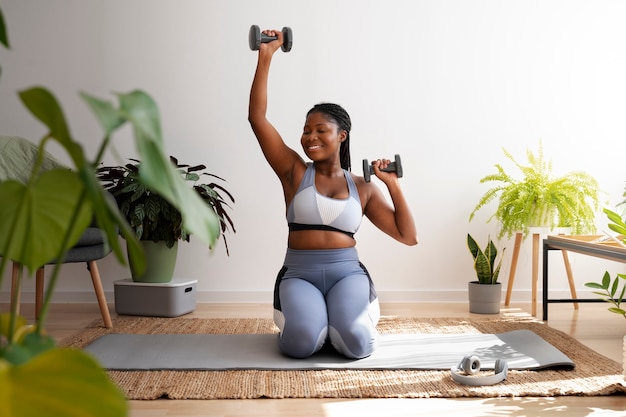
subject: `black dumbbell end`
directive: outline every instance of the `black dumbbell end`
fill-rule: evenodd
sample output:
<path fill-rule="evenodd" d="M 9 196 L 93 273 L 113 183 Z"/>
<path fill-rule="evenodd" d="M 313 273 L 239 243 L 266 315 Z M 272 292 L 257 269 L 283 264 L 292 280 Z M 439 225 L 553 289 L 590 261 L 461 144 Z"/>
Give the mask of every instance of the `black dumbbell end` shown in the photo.
<path fill-rule="evenodd" d="M 396 153 L 394 162 L 389 163 L 387 167 L 380 171 L 387 172 L 395 172 L 398 178 L 400 178 L 403 176 L 403 172 L 400 155 Z M 372 165 L 370 165 L 367 159 L 363 159 L 363 173 L 366 182 L 370 182 L 370 178 L 374 173 L 374 169 Z"/>
<path fill-rule="evenodd" d="M 364 159 L 363 162 L 363 175 L 366 182 L 369 183 L 371 179 L 371 175 L 372 173 L 371 168 L 372 168 L 367 159 Z"/>
<path fill-rule="evenodd" d="M 401 159 L 399 154 L 395 154 L 395 156 L 396 174 L 398 178 L 402 178 L 403 176 L 403 171 L 402 166 Z"/>
<path fill-rule="evenodd" d="M 259 50 L 261 41 L 261 32 L 259 26 L 255 25 L 252 25 L 249 32 L 249 46 L 251 50 L 256 51 L 254 50 Z"/>
<path fill-rule="evenodd" d="M 288 52 L 292 49 L 293 41 L 293 36 L 292 31 L 290 27 L 283 27 L 282 31 L 283 35 L 283 44 L 281 48 L 283 52 Z"/>

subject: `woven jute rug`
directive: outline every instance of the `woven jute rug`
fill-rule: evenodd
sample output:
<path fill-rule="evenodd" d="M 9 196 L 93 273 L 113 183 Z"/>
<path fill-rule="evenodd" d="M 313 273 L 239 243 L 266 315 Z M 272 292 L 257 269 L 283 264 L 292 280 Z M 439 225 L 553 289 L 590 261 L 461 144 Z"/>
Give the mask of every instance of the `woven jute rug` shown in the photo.
<path fill-rule="evenodd" d="M 477 333 L 493 334 L 522 329 L 531 330 L 568 356 L 576 365 L 574 370 L 509 371 L 507 380 L 497 385 L 477 387 L 461 385 L 453 381 L 448 371 L 398 370 L 291 370 L 279 371 L 257 370 L 193 371 L 109 371 L 110 378 L 124 391 L 128 399 L 150 400 L 159 398 L 180 399 L 313 398 L 428 398 L 528 396 L 596 396 L 626 393 L 626 383 L 622 374 L 622 365 L 597 353 L 564 333 L 535 320 L 506 319 L 416 318 L 381 317 L 378 328 L 382 334 L 414 333 L 435 334 L 454 334 Z M 62 346 L 82 348 L 106 333 L 158 334 L 252 334 L 277 333 L 277 329 L 270 319 L 240 319 L 162 318 L 121 316 L 115 319 L 113 329 L 104 329 L 99 319 L 79 333 L 63 341 Z"/>

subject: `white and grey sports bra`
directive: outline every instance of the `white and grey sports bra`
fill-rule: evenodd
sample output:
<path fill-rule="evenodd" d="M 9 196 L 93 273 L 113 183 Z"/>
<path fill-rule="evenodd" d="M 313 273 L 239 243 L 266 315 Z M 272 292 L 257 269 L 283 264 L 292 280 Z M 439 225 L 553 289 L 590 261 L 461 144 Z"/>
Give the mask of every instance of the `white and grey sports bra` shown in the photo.
<path fill-rule="evenodd" d="M 347 182 L 349 191 L 349 197 L 345 199 L 334 199 L 320 194 L 315 187 L 315 171 L 313 163 L 307 163 L 307 168 L 298 189 L 287 210 L 287 219 L 290 231 L 303 230 L 321 230 L 338 231 L 353 237 L 361 224 L 363 213 L 357 188 L 349 172 L 344 169 L 344 176 Z"/>

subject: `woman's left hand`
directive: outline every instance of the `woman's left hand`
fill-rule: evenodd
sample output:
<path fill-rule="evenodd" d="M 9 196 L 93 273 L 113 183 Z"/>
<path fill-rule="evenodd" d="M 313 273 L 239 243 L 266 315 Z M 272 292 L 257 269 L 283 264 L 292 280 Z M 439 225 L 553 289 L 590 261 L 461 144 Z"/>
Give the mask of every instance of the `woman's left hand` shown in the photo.
<path fill-rule="evenodd" d="M 392 161 L 388 159 L 378 159 L 372 162 L 374 174 L 382 181 L 387 184 L 389 181 L 398 179 L 396 172 L 387 172 L 382 170 L 386 168 Z"/>

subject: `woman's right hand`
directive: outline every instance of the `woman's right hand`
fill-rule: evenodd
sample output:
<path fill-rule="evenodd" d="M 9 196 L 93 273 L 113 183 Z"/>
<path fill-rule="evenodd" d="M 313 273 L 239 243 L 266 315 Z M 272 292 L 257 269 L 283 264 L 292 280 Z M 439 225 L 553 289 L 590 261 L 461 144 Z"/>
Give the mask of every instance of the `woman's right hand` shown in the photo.
<path fill-rule="evenodd" d="M 268 36 L 277 37 L 277 39 L 266 43 L 262 42 L 259 47 L 259 52 L 268 52 L 272 54 L 282 46 L 284 41 L 284 37 L 282 31 L 278 30 L 267 29 L 261 32 Z"/>

